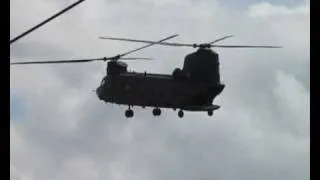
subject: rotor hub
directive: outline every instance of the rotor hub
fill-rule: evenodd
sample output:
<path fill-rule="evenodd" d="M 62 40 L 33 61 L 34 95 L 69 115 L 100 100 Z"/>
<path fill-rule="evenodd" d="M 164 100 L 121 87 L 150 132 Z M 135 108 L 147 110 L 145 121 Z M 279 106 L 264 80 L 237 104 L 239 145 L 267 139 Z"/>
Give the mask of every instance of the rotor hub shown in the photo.
<path fill-rule="evenodd" d="M 198 47 L 204 49 L 213 47 L 210 45 L 212 44 L 204 43 L 206 44 L 202 44 L 198 45 Z"/>

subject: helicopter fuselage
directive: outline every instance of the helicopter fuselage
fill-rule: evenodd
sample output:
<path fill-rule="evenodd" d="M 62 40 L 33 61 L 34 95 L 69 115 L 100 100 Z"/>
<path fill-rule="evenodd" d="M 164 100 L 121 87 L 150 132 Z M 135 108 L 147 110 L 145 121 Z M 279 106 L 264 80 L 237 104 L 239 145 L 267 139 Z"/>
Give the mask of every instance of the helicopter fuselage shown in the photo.
<path fill-rule="evenodd" d="M 155 107 L 154 115 L 159 114 L 159 108 L 168 108 L 192 111 L 207 111 L 211 115 L 213 111 L 221 107 L 217 105 L 212 105 L 214 98 L 222 92 L 225 86 L 220 83 L 219 65 L 218 54 L 209 49 L 199 49 L 199 50 L 186 56 L 183 67 L 182 69 L 176 68 L 171 75 L 167 74 L 142 73 L 130 72 L 127 71 L 127 64 L 120 61 L 112 61 L 108 62 L 107 70 L 107 74 L 102 81 L 100 86 L 97 89 L 97 94 L 100 99 L 106 102 L 125 105 L 129 105 L 129 110 L 132 113 L 130 106 Z M 184 115 L 180 113 L 180 117 Z"/>
<path fill-rule="evenodd" d="M 135 106 L 163 108 L 168 108 L 190 110 L 196 111 L 196 108 L 192 108 L 190 107 L 206 106 L 210 106 L 216 96 L 220 94 L 224 88 L 223 84 L 202 83 L 189 80 L 187 78 L 183 80 L 175 79 L 173 75 L 159 74 L 152 74 L 142 73 L 127 72 L 116 75 L 110 75 L 106 76 L 97 90 L 97 94 L 100 99 L 106 102 Z"/>

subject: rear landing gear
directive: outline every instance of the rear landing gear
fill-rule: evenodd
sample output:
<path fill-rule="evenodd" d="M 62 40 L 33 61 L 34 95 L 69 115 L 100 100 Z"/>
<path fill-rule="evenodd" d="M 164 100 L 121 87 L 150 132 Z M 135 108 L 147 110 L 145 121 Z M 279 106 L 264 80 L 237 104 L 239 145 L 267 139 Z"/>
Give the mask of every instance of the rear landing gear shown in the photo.
<path fill-rule="evenodd" d="M 212 116 L 213 115 L 213 111 L 208 111 L 208 116 Z"/>
<path fill-rule="evenodd" d="M 156 116 L 160 116 L 161 114 L 161 109 L 160 108 L 157 108 L 153 109 L 153 115 Z"/>
<path fill-rule="evenodd" d="M 178 115 L 180 118 L 183 118 L 184 114 L 185 113 L 181 110 L 179 110 Z"/>
<path fill-rule="evenodd" d="M 133 110 L 130 109 L 130 105 L 129 108 L 129 109 L 125 111 L 125 115 L 127 118 L 131 118 L 135 115 L 134 114 Z"/>

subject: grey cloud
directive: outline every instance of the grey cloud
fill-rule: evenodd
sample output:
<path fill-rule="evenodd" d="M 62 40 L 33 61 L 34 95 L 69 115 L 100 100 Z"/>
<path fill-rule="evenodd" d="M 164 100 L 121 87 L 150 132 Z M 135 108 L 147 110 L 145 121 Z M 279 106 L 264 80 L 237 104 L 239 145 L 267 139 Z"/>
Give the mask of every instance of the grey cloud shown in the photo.
<path fill-rule="evenodd" d="M 50 58 L 60 58 L 56 56 L 65 57 L 67 57 L 73 54 L 66 50 L 62 47 L 52 44 L 47 43 L 29 42 L 21 42 L 23 43 L 18 43 L 13 46 L 12 46 L 10 54 L 11 54 L 11 58 L 14 60 L 31 61 L 35 61 L 35 59 L 40 61 L 43 60 L 47 60 Z M 31 58 L 36 58 L 34 59 L 29 59 Z"/>

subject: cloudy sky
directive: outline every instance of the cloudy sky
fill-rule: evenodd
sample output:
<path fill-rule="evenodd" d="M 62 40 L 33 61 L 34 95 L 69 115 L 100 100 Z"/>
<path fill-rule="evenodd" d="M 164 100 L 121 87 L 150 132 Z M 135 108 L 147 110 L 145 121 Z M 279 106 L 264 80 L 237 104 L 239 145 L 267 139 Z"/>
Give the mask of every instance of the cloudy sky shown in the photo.
<path fill-rule="evenodd" d="M 101 62 L 88 64 L 66 65 L 11 66 L 11 88 L 11 180 L 65 180 L 73 179 L 148 180 L 177 179 L 262 180 L 309 180 L 309 150 L 310 138 L 309 134 L 310 100 L 309 77 L 310 22 L 309 1 L 297 0 L 249 0 L 243 1 L 217 0 L 88 0 L 71 11 L 11 45 L 11 61 L 113 56 L 140 46 L 134 43 L 99 40 L 98 36 L 111 36 L 158 40 L 177 33 L 181 36 L 169 41 L 193 43 L 212 41 L 217 38 L 232 34 L 236 36 L 219 44 L 282 45 L 284 49 L 215 49 L 220 55 L 222 80 L 227 86 L 216 102 L 223 107 L 212 117 L 208 117 L 206 113 L 197 113 L 185 112 L 185 117 L 181 120 L 173 110 L 163 110 L 163 115 L 154 119 L 151 109 L 134 108 L 136 116 L 129 120 L 124 117 L 125 106 L 109 105 L 99 101 L 94 92 L 105 72 L 105 64 Z M 10 0 L 10 34 L 12 38 L 75 1 L 71 0 Z M 195 49 L 155 46 L 132 55 L 133 56 L 156 58 L 153 62 L 128 62 L 129 68 L 134 70 L 161 73 L 171 73 L 174 68 L 182 65 L 184 56 Z"/>

